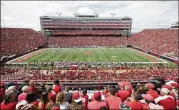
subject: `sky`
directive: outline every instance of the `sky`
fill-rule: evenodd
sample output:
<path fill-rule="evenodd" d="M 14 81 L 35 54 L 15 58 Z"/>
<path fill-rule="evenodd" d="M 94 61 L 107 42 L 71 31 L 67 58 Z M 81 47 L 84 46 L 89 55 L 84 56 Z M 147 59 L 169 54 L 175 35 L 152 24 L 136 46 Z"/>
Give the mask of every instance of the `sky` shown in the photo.
<path fill-rule="evenodd" d="M 59 16 L 58 13 L 62 13 L 61 16 L 69 16 L 74 17 L 75 12 L 76 13 L 83 14 L 91 14 L 98 13 L 100 18 L 101 17 L 112 17 L 111 13 L 116 13 L 115 17 L 122 17 L 126 16 L 132 18 L 132 32 L 139 32 L 143 30 L 143 29 L 164 28 L 170 28 L 171 24 L 173 24 L 178 21 L 178 1 L 1 1 L 1 27 L 25 28 L 31 28 L 37 31 L 40 31 L 40 22 L 39 17 L 44 15 L 49 16 Z"/>

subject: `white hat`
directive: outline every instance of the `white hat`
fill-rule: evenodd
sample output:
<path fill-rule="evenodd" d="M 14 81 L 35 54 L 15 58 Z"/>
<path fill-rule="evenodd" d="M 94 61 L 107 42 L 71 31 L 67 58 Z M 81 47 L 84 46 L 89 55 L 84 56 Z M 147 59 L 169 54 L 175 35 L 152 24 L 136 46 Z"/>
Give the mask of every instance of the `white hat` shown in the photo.
<path fill-rule="evenodd" d="M 171 83 L 178 83 L 172 80 L 168 82 L 166 82 L 166 85 L 170 85 L 171 87 Z"/>
<path fill-rule="evenodd" d="M 19 101 L 16 105 L 16 109 L 19 110 L 21 109 L 19 108 L 20 106 L 24 106 L 28 104 L 26 100 L 23 100 Z"/>
<path fill-rule="evenodd" d="M 7 88 L 5 92 L 8 93 L 6 92 L 11 92 L 12 90 L 12 93 L 15 89 L 15 86 L 10 86 L 9 88 L 8 86 L 8 90 Z"/>
<path fill-rule="evenodd" d="M 163 89 L 159 90 L 165 94 L 168 94 L 169 92 L 170 91 L 166 88 L 161 88 Z"/>
<path fill-rule="evenodd" d="M 24 86 L 22 89 L 23 92 L 27 92 L 29 88 L 28 86 Z"/>

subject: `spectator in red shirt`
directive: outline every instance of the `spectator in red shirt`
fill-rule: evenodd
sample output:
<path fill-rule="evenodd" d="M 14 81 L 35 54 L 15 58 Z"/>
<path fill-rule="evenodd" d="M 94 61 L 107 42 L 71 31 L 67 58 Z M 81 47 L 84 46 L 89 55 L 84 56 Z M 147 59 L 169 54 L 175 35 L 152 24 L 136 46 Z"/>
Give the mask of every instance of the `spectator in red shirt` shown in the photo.
<path fill-rule="evenodd" d="M 147 90 L 147 94 L 150 94 L 154 99 L 158 97 L 159 96 L 158 92 L 153 89 L 155 88 L 154 84 L 150 83 L 147 83 L 146 85 L 148 92 Z"/>
<path fill-rule="evenodd" d="M 83 89 L 81 97 L 82 99 L 82 104 L 84 109 L 87 109 L 87 105 L 89 101 L 89 98 L 87 94 L 87 89 Z"/>
<path fill-rule="evenodd" d="M 174 93 L 172 92 L 173 91 L 171 90 L 175 88 L 167 84 L 165 85 L 163 85 L 162 88 L 167 88 L 169 91 L 169 95 L 175 98 L 176 100 L 176 97 Z"/>
<path fill-rule="evenodd" d="M 124 89 L 122 86 L 121 90 L 118 90 L 117 95 L 117 96 L 121 98 L 122 102 L 124 102 L 129 96 L 130 98 L 131 93 L 130 92 L 130 88 L 127 86 L 126 85 Z"/>
<path fill-rule="evenodd" d="M 108 87 L 104 87 L 104 90 L 102 91 L 102 95 L 106 95 L 105 96 L 109 93 Z"/>
<path fill-rule="evenodd" d="M 28 91 L 29 93 L 32 92 L 35 94 L 37 93 L 37 90 L 34 84 L 34 81 L 30 81 Z"/>
<path fill-rule="evenodd" d="M 60 83 L 58 79 L 57 78 L 54 82 L 53 89 L 53 91 L 57 94 L 62 91 L 62 89 Z"/>
<path fill-rule="evenodd" d="M 149 94 L 143 94 L 141 95 L 143 99 L 142 98 L 141 102 L 143 106 L 143 110 L 147 110 L 152 109 L 150 110 L 161 109 L 159 110 L 163 109 L 163 107 L 157 104 L 156 104 L 152 101 L 155 99 Z"/>
<path fill-rule="evenodd" d="M 113 110 L 114 109 L 119 109 L 119 106 L 122 101 L 120 100 L 122 99 L 116 96 L 115 95 L 115 89 L 111 88 L 113 89 L 110 89 L 110 96 L 105 99 L 108 104 L 109 108 L 109 109 Z"/>
<path fill-rule="evenodd" d="M 4 83 L 0 82 L 0 104 L 2 102 L 4 97 L 6 88 Z"/>
<path fill-rule="evenodd" d="M 56 101 L 56 94 L 52 93 L 52 87 L 51 86 L 47 86 L 46 89 L 48 93 L 50 100 L 55 103 Z"/>
<path fill-rule="evenodd" d="M 105 101 L 101 101 L 101 94 L 98 90 L 98 92 L 94 92 L 94 98 L 95 100 L 91 102 L 88 103 L 88 109 L 91 110 L 95 110 L 93 109 L 98 110 L 99 110 L 101 106 L 102 108 L 103 106 L 108 108 L 107 102 Z"/>
<path fill-rule="evenodd" d="M 176 102 L 176 100 L 171 96 L 167 94 L 169 94 L 169 90 L 166 88 L 162 88 L 160 91 L 160 95 L 162 96 L 160 96 L 154 100 L 155 102 L 156 103 L 160 105 L 165 109 L 163 110 L 176 110 L 176 105 L 177 107 Z"/>
<path fill-rule="evenodd" d="M 139 100 L 138 102 L 137 95 L 136 93 L 132 93 L 131 95 L 132 96 L 127 99 L 129 100 L 124 103 L 129 106 L 132 110 L 142 110 L 143 108 L 142 104 Z"/>
<path fill-rule="evenodd" d="M 9 92 L 5 94 L 4 100 L 0 105 L 0 110 L 15 110 L 16 106 L 17 101 L 16 103 L 15 98 L 16 97 L 15 93 L 11 92 Z"/>
<path fill-rule="evenodd" d="M 94 98 L 94 92 L 99 92 L 97 91 L 99 90 L 95 89 L 94 88 L 93 93 L 91 97 L 91 101 L 92 101 L 96 100 Z"/>
<path fill-rule="evenodd" d="M 24 86 L 22 89 L 23 94 L 22 92 L 18 97 L 18 101 L 25 100 L 26 100 L 26 98 L 28 91 L 29 87 L 28 86 Z"/>

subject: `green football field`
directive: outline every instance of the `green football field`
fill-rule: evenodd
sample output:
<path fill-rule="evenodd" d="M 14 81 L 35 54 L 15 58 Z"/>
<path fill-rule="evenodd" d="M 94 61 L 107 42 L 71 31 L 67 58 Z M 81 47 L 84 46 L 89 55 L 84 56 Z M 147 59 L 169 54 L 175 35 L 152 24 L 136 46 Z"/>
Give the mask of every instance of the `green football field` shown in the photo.
<path fill-rule="evenodd" d="M 75 61 L 92 62 L 162 62 L 162 61 L 152 56 L 151 56 L 130 48 L 73 48 L 49 48 L 44 51 L 27 59 L 24 60 L 24 62 L 46 62 L 65 61 Z"/>

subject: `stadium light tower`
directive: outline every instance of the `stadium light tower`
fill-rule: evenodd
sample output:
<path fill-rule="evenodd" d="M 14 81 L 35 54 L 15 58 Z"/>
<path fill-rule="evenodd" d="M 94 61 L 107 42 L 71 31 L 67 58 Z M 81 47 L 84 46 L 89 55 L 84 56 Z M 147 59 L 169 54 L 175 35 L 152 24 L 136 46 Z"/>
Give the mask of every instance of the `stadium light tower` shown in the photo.
<path fill-rule="evenodd" d="M 99 14 L 98 13 L 94 13 L 95 17 L 98 17 Z"/>
<path fill-rule="evenodd" d="M 78 17 L 79 13 L 75 13 L 75 15 L 74 13 L 75 17 Z"/>
<path fill-rule="evenodd" d="M 56 14 L 60 15 L 59 16 L 62 14 L 61 12 Z"/>
<path fill-rule="evenodd" d="M 110 14 L 114 17 L 116 14 L 117 13 L 112 13 Z"/>

